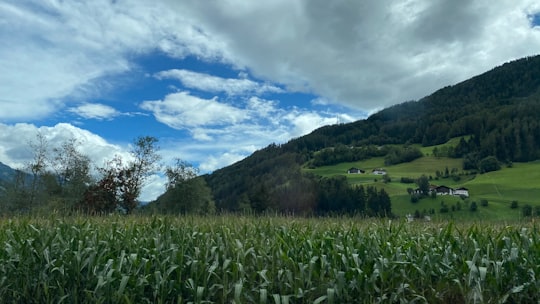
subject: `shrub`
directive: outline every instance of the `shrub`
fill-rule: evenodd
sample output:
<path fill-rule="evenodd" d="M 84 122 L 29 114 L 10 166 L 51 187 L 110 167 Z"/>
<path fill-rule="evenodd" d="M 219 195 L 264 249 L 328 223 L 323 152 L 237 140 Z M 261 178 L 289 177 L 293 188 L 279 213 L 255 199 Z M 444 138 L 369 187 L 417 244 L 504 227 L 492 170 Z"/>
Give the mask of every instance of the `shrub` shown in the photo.
<path fill-rule="evenodd" d="M 484 173 L 494 171 L 501 169 L 500 165 L 496 157 L 492 156 L 488 156 L 480 161 L 478 166 L 481 173 Z"/>
<path fill-rule="evenodd" d="M 415 183 L 415 179 L 408 177 L 401 177 L 400 181 L 401 183 L 410 184 Z"/>
<path fill-rule="evenodd" d="M 517 209 L 518 207 L 518 201 L 515 200 L 511 202 L 510 207 L 512 209 Z"/>
<path fill-rule="evenodd" d="M 532 216 L 532 206 L 528 204 L 527 204 L 522 207 L 522 214 L 524 217 L 528 217 Z"/>

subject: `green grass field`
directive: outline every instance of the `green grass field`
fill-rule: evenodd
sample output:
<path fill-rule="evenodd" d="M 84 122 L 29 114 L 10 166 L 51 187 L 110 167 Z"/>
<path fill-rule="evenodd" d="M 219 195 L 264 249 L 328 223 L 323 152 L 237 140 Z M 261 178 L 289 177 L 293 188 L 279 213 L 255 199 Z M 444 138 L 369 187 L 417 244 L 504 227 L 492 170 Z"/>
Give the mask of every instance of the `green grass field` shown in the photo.
<path fill-rule="evenodd" d="M 384 189 L 391 196 L 393 212 L 399 216 L 430 209 L 440 210 L 442 201 L 447 205 L 451 206 L 461 202 L 462 210 L 446 214 L 437 214 L 435 217 L 459 219 L 486 219 L 513 220 L 521 218 L 521 208 L 515 209 L 510 209 L 510 203 L 515 200 L 519 206 L 527 205 L 540 206 L 540 161 L 525 163 L 514 163 L 511 168 L 504 167 L 499 171 L 473 175 L 469 175 L 462 170 L 462 160 L 442 157 L 425 156 L 411 162 L 390 166 L 384 166 L 384 158 L 373 158 L 364 161 L 338 164 L 333 166 L 325 166 L 314 169 L 304 169 L 309 172 L 326 177 L 341 175 L 347 176 L 350 184 L 369 185 Z M 440 196 L 434 199 L 426 198 L 415 204 L 411 203 L 407 188 L 416 188 L 416 184 L 404 184 L 399 182 L 402 177 L 417 178 L 423 175 L 433 178 L 429 182 L 434 185 L 443 185 L 456 188 L 461 187 L 468 188 L 471 196 L 468 200 L 464 201 L 457 197 L 446 197 Z M 451 171 L 454 167 L 459 171 L 461 180 L 455 181 L 450 178 L 436 178 L 436 170 L 443 172 L 447 169 Z M 373 168 L 382 168 L 386 169 L 392 181 L 388 183 L 383 183 L 382 177 L 370 173 Z M 360 168 L 366 170 L 366 174 L 346 174 L 347 170 L 352 167 Z M 479 206 L 476 212 L 469 212 L 468 205 L 474 201 Z M 480 207 L 480 200 L 488 200 L 488 207 Z M 433 147 L 425 147 L 422 151 L 426 154 L 433 150 Z M 458 139 L 453 139 L 457 144 Z"/>
<path fill-rule="evenodd" d="M 495 223 L 483 222 L 424 222 L 407 223 L 403 220 L 344 218 L 305 218 L 228 216 L 214 217 L 151 217 L 137 216 L 77 217 L 51 218 L 13 218 L 0 220 L 0 302 L 21 303 L 422 303 L 538 303 L 540 287 L 540 229 L 532 222 Z"/>

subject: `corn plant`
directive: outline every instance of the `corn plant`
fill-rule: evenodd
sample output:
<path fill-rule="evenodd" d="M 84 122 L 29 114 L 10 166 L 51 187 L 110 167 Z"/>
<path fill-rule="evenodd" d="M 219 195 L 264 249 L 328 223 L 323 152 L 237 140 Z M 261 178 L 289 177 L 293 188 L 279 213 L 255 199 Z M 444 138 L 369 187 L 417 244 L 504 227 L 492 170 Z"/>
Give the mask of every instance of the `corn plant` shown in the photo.
<path fill-rule="evenodd" d="M 131 217 L 16 218 L 0 220 L 0 302 L 39 303 L 453 303 L 535 303 L 539 301 L 540 248 L 538 228 L 532 222 L 509 225 L 486 223 L 461 224 L 445 223 L 411 223 L 343 218 L 305 219 L 300 218 L 223 216 L 219 217 Z"/>

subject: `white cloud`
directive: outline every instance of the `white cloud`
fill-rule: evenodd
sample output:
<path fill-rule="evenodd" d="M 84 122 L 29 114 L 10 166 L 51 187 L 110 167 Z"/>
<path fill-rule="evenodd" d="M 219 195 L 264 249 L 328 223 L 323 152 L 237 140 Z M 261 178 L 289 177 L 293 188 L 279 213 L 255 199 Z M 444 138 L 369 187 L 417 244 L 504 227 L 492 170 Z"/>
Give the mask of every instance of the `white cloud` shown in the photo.
<path fill-rule="evenodd" d="M 227 152 L 225 152 L 216 156 L 212 155 L 208 157 L 204 161 L 200 166 L 200 170 L 204 172 L 210 172 L 223 167 L 234 163 L 241 160 L 246 157 L 246 154 L 242 154 Z"/>
<path fill-rule="evenodd" d="M 350 122 L 360 118 L 341 113 L 319 113 L 305 109 L 293 108 L 285 109 L 280 107 L 277 101 L 266 100 L 258 97 L 252 97 L 235 101 L 236 107 L 221 103 L 216 99 L 206 100 L 190 95 L 186 91 L 168 95 L 164 100 L 144 102 L 141 107 L 153 113 L 157 120 L 173 128 L 189 130 L 194 141 L 188 144 L 184 140 L 178 143 L 168 143 L 169 149 L 181 157 L 197 163 L 203 172 L 212 171 L 235 162 L 272 142 L 277 143 L 283 143 L 292 138 L 306 134 L 321 126 L 341 122 Z M 202 103 L 203 105 L 192 108 L 186 105 Z M 237 117 L 233 119 L 221 119 L 224 117 Z"/>
<path fill-rule="evenodd" d="M 110 119 L 121 114 L 118 111 L 112 107 L 107 105 L 96 103 L 85 103 L 83 104 L 69 109 L 69 111 L 87 119 L 98 119 L 96 120 Z"/>
<path fill-rule="evenodd" d="M 314 112 L 303 112 L 295 111 L 288 114 L 284 117 L 292 126 L 292 130 L 291 134 L 294 137 L 300 136 L 308 133 L 321 126 L 335 124 L 337 124 L 339 121 L 337 116 L 331 117 L 323 117 L 319 114 Z"/>
<path fill-rule="evenodd" d="M 413 0 L 391 1 L 274 1 L 270 2 L 229 0 L 207 2 L 193 1 L 171 2 L 180 10 L 192 16 L 207 34 L 226 43 L 226 54 L 235 54 L 230 61 L 249 68 L 254 75 L 284 84 L 291 89 L 310 91 L 328 100 L 368 112 L 374 109 L 412 99 L 418 99 L 441 87 L 461 81 L 509 60 L 536 53 L 540 46 L 540 30 L 531 28 L 528 16 L 538 11 L 537 1 L 530 0 L 476 1 Z M 513 41 L 501 47 L 501 41 Z"/>
<path fill-rule="evenodd" d="M 46 126 L 38 127 L 32 124 L 21 123 L 13 125 L 0 124 L 0 141 L 2 144 L 0 147 L 0 161 L 14 168 L 23 168 L 32 160 L 33 152 L 30 147 L 30 143 L 36 142 L 36 137 L 39 133 L 44 136 L 50 148 L 57 147 L 66 141 L 73 138 L 77 139 L 80 152 L 90 157 L 91 161 L 97 166 L 101 166 L 108 160 L 112 159 L 115 155 L 119 155 L 125 158 L 128 157 L 127 149 L 111 144 L 101 137 L 88 131 L 66 123 L 60 123 L 51 127 Z"/>
<path fill-rule="evenodd" d="M 68 96 L 84 99 L 104 93 L 100 84 L 104 77 L 130 71 L 133 67 L 130 59 L 137 55 L 159 50 L 180 58 L 189 55 L 209 60 L 223 60 L 223 43 L 209 36 L 187 15 L 175 12 L 165 3 L 160 1 L 149 3 L 133 0 L 112 1 L 106 0 L 85 1 L 81 2 L 48 0 L 44 1 L 26 1 L 8 0 L 0 3 L 0 39 L 3 43 L 0 49 L 0 97 L 0 119 L 32 119 L 44 117 L 63 107 L 66 102 L 71 102 Z"/>
<path fill-rule="evenodd" d="M 191 95 L 187 92 L 178 92 L 167 95 L 164 100 L 152 101 L 146 101 L 141 104 L 141 108 L 145 110 L 152 111 L 157 120 L 175 129 L 181 129 L 205 125 L 209 125 L 216 126 L 240 122 L 246 118 L 243 111 L 230 105 L 219 102 L 216 97 L 212 99 L 204 99 Z"/>
<path fill-rule="evenodd" d="M 474 1 L 414 0 L 388 1 L 362 1 L 280 0 L 268 2 L 231 0 L 219 1 L 154 1 L 150 3 L 135 0 L 56 1 L 24 1 L 8 0 L 0 3 L 0 38 L 3 42 L 0 52 L 0 118 L 12 120 L 43 117 L 66 105 L 69 96 L 87 100 L 89 95 L 102 95 L 100 83 L 108 76 L 133 70 L 132 58 L 157 50 L 178 58 L 191 56 L 210 62 L 221 62 L 249 72 L 258 78 L 285 85 L 288 89 L 312 92 L 325 100 L 368 111 L 411 99 L 417 99 L 443 86 L 461 81 L 509 60 L 533 54 L 540 48 L 540 29 L 531 27 L 530 17 L 540 11 L 537 1 L 531 0 Z M 182 75 L 177 75 L 184 84 L 193 88 L 236 95 L 246 91 L 257 94 L 279 90 L 276 86 L 255 83 L 247 78 L 227 79 L 177 69 Z M 502 47 L 500 41 L 512 41 Z"/>
<path fill-rule="evenodd" d="M 185 87 L 213 93 L 224 93 L 228 95 L 262 94 L 269 93 L 281 93 L 284 91 L 278 87 L 268 84 L 263 84 L 244 78 L 237 79 L 231 78 L 225 78 L 214 76 L 208 74 L 178 69 L 174 69 L 157 73 L 156 76 L 159 79 L 170 78 L 180 80 Z"/>

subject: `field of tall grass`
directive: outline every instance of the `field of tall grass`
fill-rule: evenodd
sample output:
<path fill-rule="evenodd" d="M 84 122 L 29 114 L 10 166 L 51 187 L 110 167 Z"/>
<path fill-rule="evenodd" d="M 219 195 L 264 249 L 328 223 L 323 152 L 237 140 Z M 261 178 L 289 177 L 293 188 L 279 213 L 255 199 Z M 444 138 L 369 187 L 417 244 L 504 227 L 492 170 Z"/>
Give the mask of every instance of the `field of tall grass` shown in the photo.
<path fill-rule="evenodd" d="M 498 224 L 486 223 L 409 223 L 385 220 L 365 220 L 353 218 L 304 218 L 219 216 L 211 217 L 77 217 L 57 218 L 49 217 L 0 219 L 0 301 L 14 303 L 411 303 L 537 303 L 540 299 L 540 231 L 535 223 Z"/>

